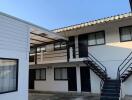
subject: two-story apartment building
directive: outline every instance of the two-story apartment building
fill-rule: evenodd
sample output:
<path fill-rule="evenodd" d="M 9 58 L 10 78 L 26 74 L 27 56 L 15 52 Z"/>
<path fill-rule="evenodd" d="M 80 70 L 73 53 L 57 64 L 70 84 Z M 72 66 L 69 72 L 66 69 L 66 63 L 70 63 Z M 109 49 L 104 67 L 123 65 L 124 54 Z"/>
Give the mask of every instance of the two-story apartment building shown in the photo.
<path fill-rule="evenodd" d="M 131 72 L 132 74 L 131 66 L 132 60 L 131 56 L 132 48 L 132 13 L 123 14 L 109 17 L 88 22 L 70 26 L 58 29 L 52 30 L 62 36 L 67 37 L 69 41 L 57 41 L 53 43 L 46 45 L 42 45 L 31 49 L 30 56 L 30 89 L 42 91 L 68 92 L 72 91 L 79 92 L 87 92 L 99 94 L 105 91 L 105 86 L 105 82 L 109 84 L 109 82 L 115 82 L 119 85 L 114 87 L 114 88 L 116 92 L 112 95 L 119 97 L 121 94 L 124 98 L 125 95 L 132 95 L 132 79 Z M 109 99 L 112 100 L 120 100 L 118 99 Z M 100 94 L 104 96 L 108 94 Z M 107 90 L 109 91 L 109 87 L 108 89 Z M 110 96 L 110 94 L 107 95 Z M 35 51 L 36 48 L 36 53 Z"/>

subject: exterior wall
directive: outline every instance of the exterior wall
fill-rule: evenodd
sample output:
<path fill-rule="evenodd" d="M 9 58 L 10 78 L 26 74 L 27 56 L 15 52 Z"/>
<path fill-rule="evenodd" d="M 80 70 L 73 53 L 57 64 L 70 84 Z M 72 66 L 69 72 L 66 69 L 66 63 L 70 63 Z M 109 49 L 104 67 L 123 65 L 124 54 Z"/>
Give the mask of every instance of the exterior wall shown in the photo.
<path fill-rule="evenodd" d="M 101 90 L 100 85 L 101 79 L 91 70 L 90 71 L 91 84 L 91 93 L 101 94 L 100 93 L 100 88 Z"/>
<path fill-rule="evenodd" d="M 68 81 L 58 81 L 54 80 L 54 68 L 50 68 L 48 69 L 47 67 L 46 72 L 46 80 L 44 81 L 39 80 L 41 81 L 35 81 L 35 90 L 44 91 L 53 91 L 56 92 L 54 91 L 63 92 L 67 92 L 68 90 Z"/>
<path fill-rule="evenodd" d="M 35 90 L 44 91 L 64 92 L 68 92 L 68 82 L 66 79 L 65 81 L 61 80 L 54 80 L 54 67 L 76 67 L 77 81 L 77 92 L 80 93 L 81 91 L 81 83 L 80 72 L 80 68 L 81 66 L 85 66 L 84 64 L 80 63 L 70 63 L 72 64 L 66 63 L 65 64 L 61 63 L 63 64 L 53 65 L 55 64 L 50 65 L 51 68 L 46 67 L 49 65 L 45 66 L 42 65 L 38 67 L 40 68 L 46 68 L 46 80 L 35 80 Z M 91 85 L 91 93 L 94 93 L 99 94 L 100 92 L 100 81 L 101 81 L 100 79 L 94 72 L 90 71 Z"/>
<path fill-rule="evenodd" d="M 29 51 L 29 47 L 28 42 L 29 44 L 29 38 L 28 40 L 29 36 L 29 30 L 26 24 L 23 23 L 14 19 L 4 16 L 0 14 L 0 36 L 1 34 L 0 39 L 0 49 L 3 49 L 12 50 L 24 52 Z"/>
<path fill-rule="evenodd" d="M 71 36 L 72 35 L 76 36 L 76 38 L 77 38 L 79 34 L 88 33 L 104 30 L 105 30 L 105 34 L 106 44 L 104 45 L 100 45 L 92 46 L 88 47 L 88 51 L 104 65 L 106 66 L 109 77 L 113 78 L 114 79 L 116 78 L 117 72 L 118 67 L 121 63 L 127 56 L 132 50 L 132 43 L 131 41 L 127 42 L 120 42 L 119 27 L 128 26 L 128 25 L 132 25 L 132 21 L 131 21 L 132 19 L 128 19 L 124 20 L 116 22 L 102 24 L 89 27 L 82 28 L 78 30 L 69 31 L 66 33 L 61 33 L 64 34 L 67 36 Z M 81 61 L 84 59 L 80 58 L 75 58 L 77 59 L 70 59 L 71 63 L 73 61 Z M 76 39 L 76 43 L 78 43 L 78 40 Z"/>
<path fill-rule="evenodd" d="M 122 96 L 124 97 L 126 95 L 132 95 L 132 76 L 131 76 L 123 83 L 122 84 Z"/>
<path fill-rule="evenodd" d="M 1 94 L 0 93 L 0 98 L 3 100 L 11 100 L 15 98 L 17 100 L 28 100 L 28 67 L 29 63 L 28 61 L 29 55 L 28 57 L 29 47 L 29 31 L 27 25 L 12 18 L 5 16 L 1 14 L 0 15 L 0 57 L 5 58 L 12 58 L 19 59 L 19 63 L 18 70 L 19 68 L 18 77 L 18 91 L 14 92 L 7 93 Z"/>

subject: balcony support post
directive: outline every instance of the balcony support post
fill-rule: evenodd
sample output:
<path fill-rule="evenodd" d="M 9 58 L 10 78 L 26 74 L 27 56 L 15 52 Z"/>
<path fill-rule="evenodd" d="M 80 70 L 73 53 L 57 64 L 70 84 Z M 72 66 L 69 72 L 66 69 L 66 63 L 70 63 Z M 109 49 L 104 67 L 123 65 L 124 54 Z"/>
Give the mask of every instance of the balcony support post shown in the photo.
<path fill-rule="evenodd" d="M 37 48 L 35 48 L 35 64 L 37 64 Z"/>
<path fill-rule="evenodd" d="M 67 54 L 67 61 L 68 63 L 70 58 L 69 47 L 69 41 L 66 42 Z"/>

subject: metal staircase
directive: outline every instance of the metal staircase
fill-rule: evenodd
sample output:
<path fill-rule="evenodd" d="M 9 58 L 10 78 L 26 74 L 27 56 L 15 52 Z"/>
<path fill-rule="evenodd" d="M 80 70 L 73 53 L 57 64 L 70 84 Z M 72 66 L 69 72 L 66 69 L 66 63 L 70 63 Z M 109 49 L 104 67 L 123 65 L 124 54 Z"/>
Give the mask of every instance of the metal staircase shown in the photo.
<path fill-rule="evenodd" d="M 110 79 L 107 75 L 107 71 L 105 66 L 98 61 L 92 54 L 88 53 L 88 57 L 84 60 L 84 63 L 94 72 L 103 80 L 100 82 L 100 87 L 101 91 L 100 100 L 119 100 L 120 94 L 120 80 L 114 80 Z"/>
<path fill-rule="evenodd" d="M 118 80 L 122 80 L 120 81 L 125 82 L 132 74 L 132 51 L 120 65 L 118 68 L 117 76 Z"/>
<path fill-rule="evenodd" d="M 120 85 L 120 80 L 116 80 L 108 79 L 104 81 L 104 83 L 103 87 L 101 91 L 101 95 L 100 100 L 119 100 L 120 94 L 120 87 L 121 83 Z"/>
<path fill-rule="evenodd" d="M 122 91 L 121 86 L 121 82 L 123 82 L 127 80 L 132 74 L 132 51 L 119 66 L 118 68 L 117 75 L 117 79 L 114 80 L 110 79 L 105 80 L 101 91 L 101 95 L 100 100 L 120 100 L 122 96 L 121 91 Z"/>
<path fill-rule="evenodd" d="M 107 78 L 107 72 L 106 67 L 95 58 L 92 54 L 88 53 L 88 57 L 83 60 L 85 61 L 83 61 L 92 71 L 96 73 L 96 75 L 98 75 L 102 80 L 106 80 Z"/>
<path fill-rule="evenodd" d="M 106 69 L 103 65 L 103 64 L 100 63 L 92 54 L 88 53 L 88 57 L 86 59 L 85 58 L 83 62 L 94 72 L 102 79 L 101 84 L 101 93 L 100 100 L 120 100 L 121 96 L 122 98 L 121 93 L 121 82 L 125 82 L 132 74 L 132 51 L 119 66 L 118 68 L 117 75 L 117 79 L 113 80 L 109 78 L 108 78 L 107 74 L 107 70 Z"/>

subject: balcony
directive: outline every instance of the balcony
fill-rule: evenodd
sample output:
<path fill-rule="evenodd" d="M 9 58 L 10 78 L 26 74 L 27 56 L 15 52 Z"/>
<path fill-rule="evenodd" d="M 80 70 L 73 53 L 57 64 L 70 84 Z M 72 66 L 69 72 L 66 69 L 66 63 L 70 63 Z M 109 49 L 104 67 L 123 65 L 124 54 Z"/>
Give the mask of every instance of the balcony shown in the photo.
<path fill-rule="evenodd" d="M 30 54 L 30 65 L 39 64 L 45 64 L 54 63 L 58 63 L 67 62 L 67 50 L 66 49 L 64 50 L 51 51 L 38 53 L 37 52 L 37 56 L 34 54 Z M 36 59 L 36 62 L 38 63 L 35 63 L 35 59 Z M 36 56 L 37 58 L 34 57 Z"/>

